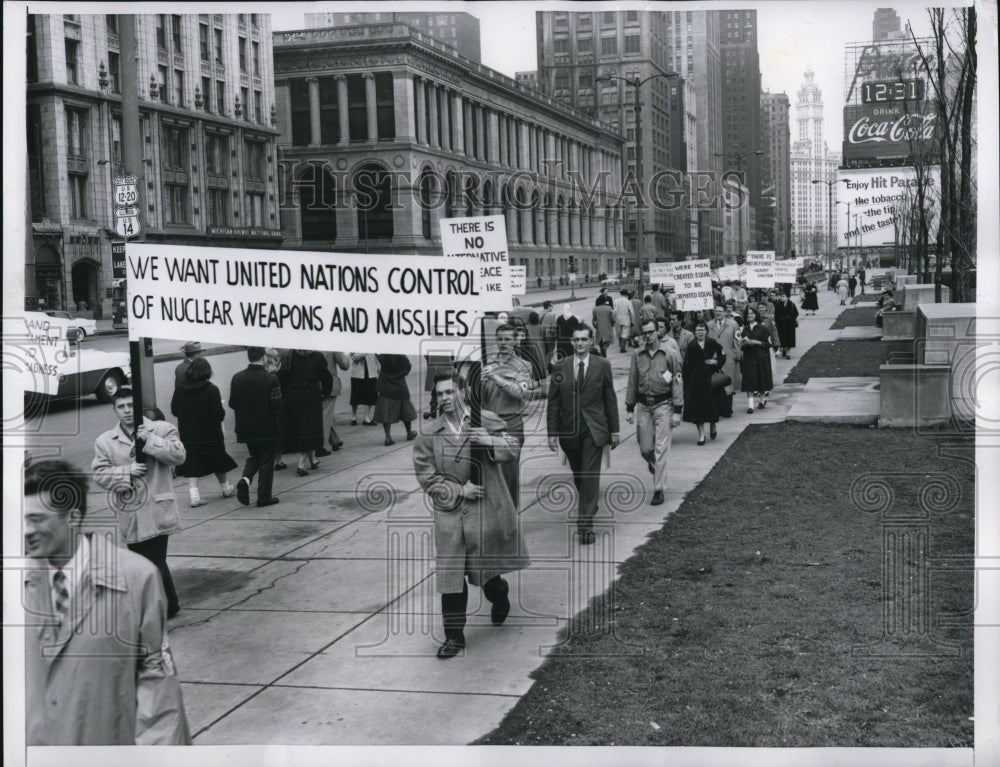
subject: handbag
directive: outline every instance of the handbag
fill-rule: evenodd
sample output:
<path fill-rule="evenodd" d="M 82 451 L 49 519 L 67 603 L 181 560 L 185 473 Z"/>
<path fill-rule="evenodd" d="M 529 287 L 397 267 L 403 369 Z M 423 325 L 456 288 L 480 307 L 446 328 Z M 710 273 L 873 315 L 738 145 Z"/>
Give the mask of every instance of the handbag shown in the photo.
<path fill-rule="evenodd" d="M 731 385 L 732 381 L 730 376 L 721 371 L 717 371 L 712 374 L 711 381 L 711 387 L 713 390 Z"/>

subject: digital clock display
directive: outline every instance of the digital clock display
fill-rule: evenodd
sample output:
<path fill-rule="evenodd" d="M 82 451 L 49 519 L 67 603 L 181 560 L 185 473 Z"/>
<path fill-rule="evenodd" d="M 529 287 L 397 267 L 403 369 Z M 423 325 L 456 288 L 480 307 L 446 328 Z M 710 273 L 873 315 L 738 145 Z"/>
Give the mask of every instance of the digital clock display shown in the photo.
<path fill-rule="evenodd" d="M 923 100 L 925 88 L 923 79 L 905 79 L 893 81 L 875 81 L 862 84 L 861 91 L 862 103 L 865 104 Z"/>

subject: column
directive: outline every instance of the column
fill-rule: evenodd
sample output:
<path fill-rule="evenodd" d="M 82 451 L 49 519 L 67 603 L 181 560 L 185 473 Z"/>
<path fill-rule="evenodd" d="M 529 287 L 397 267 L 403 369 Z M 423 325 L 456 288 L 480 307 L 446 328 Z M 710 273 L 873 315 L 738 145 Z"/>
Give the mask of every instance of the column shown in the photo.
<path fill-rule="evenodd" d="M 484 108 L 485 150 L 485 159 L 492 164 L 499 164 L 499 117 L 495 109 Z"/>
<path fill-rule="evenodd" d="M 463 111 L 463 101 L 460 94 L 455 93 L 450 96 L 454 113 L 452 149 L 456 154 L 465 155 L 465 127 Z"/>
<path fill-rule="evenodd" d="M 415 126 L 413 76 L 408 72 L 393 72 L 393 87 L 395 107 L 395 131 L 397 139 L 412 142 L 416 137 Z"/>
<path fill-rule="evenodd" d="M 311 131 L 310 146 L 317 146 L 320 144 L 321 132 L 318 78 L 309 76 L 306 80 L 308 84 L 310 109 L 310 121 Z"/>
<path fill-rule="evenodd" d="M 366 91 L 366 104 L 367 116 L 368 142 L 378 142 L 376 89 L 375 86 L 374 74 L 370 72 L 364 74 Z"/>
<path fill-rule="evenodd" d="M 423 80 L 418 78 L 414 80 L 415 84 L 415 111 L 416 139 L 417 143 L 427 143 L 426 114 L 426 103 L 425 84 Z"/>
<path fill-rule="evenodd" d="M 504 115 L 498 115 L 499 129 L 499 163 L 505 166 L 509 165 L 508 147 L 509 145 L 509 118 Z"/>
<path fill-rule="evenodd" d="M 530 169 L 529 126 L 525 123 L 519 120 L 516 123 L 518 156 L 517 163 L 519 168 L 524 169 Z"/>
<path fill-rule="evenodd" d="M 466 153 L 469 157 L 473 157 L 473 150 L 472 132 L 473 128 L 472 111 L 475 107 L 471 102 L 465 102 L 463 111 L 465 146 Z"/>
<path fill-rule="evenodd" d="M 339 145 L 346 146 L 349 142 L 349 124 L 348 101 L 348 93 L 346 76 L 342 75 L 335 76 L 337 84 L 338 112 L 339 124 Z M 340 231 L 338 221 L 338 232 Z"/>
<path fill-rule="evenodd" d="M 441 147 L 446 150 L 451 151 L 453 146 L 452 141 L 452 132 L 451 121 L 449 111 L 452 101 L 450 93 L 447 88 L 442 87 L 439 92 L 440 96 L 440 114 L 439 116 L 441 128 Z"/>
<path fill-rule="evenodd" d="M 428 82 L 428 89 L 427 98 L 428 104 L 429 144 L 434 147 L 440 147 L 439 119 L 438 86 L 432 82 Z"/>

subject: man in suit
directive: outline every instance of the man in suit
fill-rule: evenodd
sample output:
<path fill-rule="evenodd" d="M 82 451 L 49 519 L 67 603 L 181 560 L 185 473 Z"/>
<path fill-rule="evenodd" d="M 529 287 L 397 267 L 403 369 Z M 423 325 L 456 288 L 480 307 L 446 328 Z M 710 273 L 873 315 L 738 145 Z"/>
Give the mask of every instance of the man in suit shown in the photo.
<path fill-rule="evenodd" d="M 99 525 L 86 520 L 87 482 L 84 472 L 61 460 L 46 459 L 29 465 L 24 476 L 24 552 L 33 560 L 25 575 L 25 605 L 26 745 L 187 745 L 190 738 L 181 692 L 167 638 L 167 601 L 157 569 L 143 556 L 115 546 Z"/>
<path fill-rule="evenodd" d="M 560 446 L 567 455 L 579 497 L 577 524 L 581 543 L 585 545 L 594 543 L 593 520 L 596 514 L 600 480 L 601 460 L 605 446 L 617 447 L 619 440 L 619 415 L 610 362 L 591 353 L 594 333 L 589 326 L 583 325 L 573 331 L 572 340 L 574 354 L 559 362 L 554 368 L 548 394 L 547 425 L 549 447 L 554 453 Z"/>
<path fill-rule="evenodd" d="M 271 494 L 276 449 L 279 437 L 278 419 L 282 409 L 282 394 L 278 378 L 264 369 L 265 350 L 261 347 L 248 347 L 247 352 L 249 363 L 248 368 L 233 375 L 230 388 L 229 406 L 235 413 L 237 441 L 247 445 L 248 455 L 241 478 L 236 487 L 237 496 L 242 504 L 248 505 L 250 485 L 255 475 L 259 474 L 257 493 L 257 507 L 264 507 L 278 503 L 279 499 Z"/>

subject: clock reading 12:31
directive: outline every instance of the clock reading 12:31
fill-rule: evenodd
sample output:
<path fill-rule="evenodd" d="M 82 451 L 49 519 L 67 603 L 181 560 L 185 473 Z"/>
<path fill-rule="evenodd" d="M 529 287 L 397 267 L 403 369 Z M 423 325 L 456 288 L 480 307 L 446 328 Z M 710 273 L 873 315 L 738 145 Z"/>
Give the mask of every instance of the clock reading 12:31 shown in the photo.
<path fill-rule="evenodd" d="M 894 81 L 876 81 L 863 83 L 861 89 L 862 103 L 864 104 L 906 101 L 919 101 L 924 99 L 924 79 L 905 79 Z"/>

